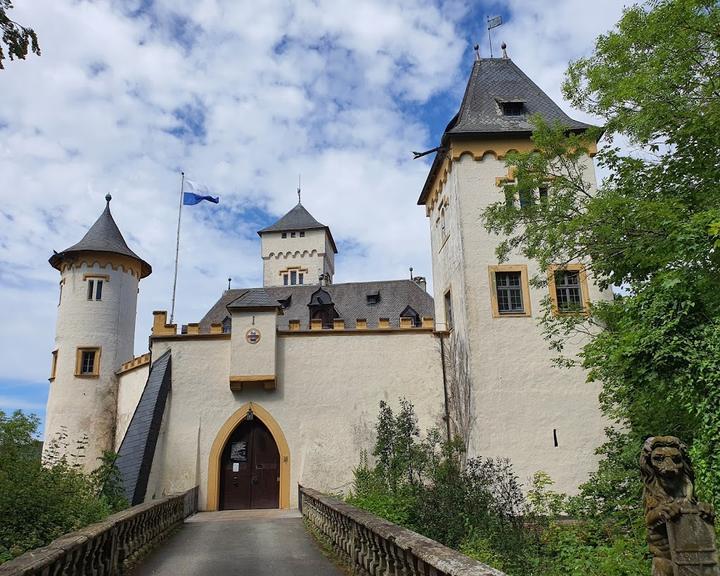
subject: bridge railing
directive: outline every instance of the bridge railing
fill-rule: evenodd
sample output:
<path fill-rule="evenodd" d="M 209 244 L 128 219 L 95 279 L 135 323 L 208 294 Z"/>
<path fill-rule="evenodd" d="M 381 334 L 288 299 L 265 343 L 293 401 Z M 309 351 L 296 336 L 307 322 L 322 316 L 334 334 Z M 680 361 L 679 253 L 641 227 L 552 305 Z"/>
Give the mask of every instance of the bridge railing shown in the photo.
<path fill-rule="evenodd" d="M 150 549 L 183 522 L 185 518 L 197 512 L 198 487 L 186 492 L 138 505 L 113 515 L 104 520 L 58 538 L 45 547 L 32 550 L 0 566 L 0 576 L 42 576 L 57 575 L 70 576 L 91 574 L 95 576 L 113 576 L 122 573 L 123 569 Z"/>
<path fill-rule="evenodd" d="M 343 502 L 306 487 L 299 486 L 299 505 L 304 518 L 331 546 L 339 557 L 360 575 L 380 576 L 401 574 L 411 576 L 506 576 L 501 572 L 474 560 L 435 541 Z"/>

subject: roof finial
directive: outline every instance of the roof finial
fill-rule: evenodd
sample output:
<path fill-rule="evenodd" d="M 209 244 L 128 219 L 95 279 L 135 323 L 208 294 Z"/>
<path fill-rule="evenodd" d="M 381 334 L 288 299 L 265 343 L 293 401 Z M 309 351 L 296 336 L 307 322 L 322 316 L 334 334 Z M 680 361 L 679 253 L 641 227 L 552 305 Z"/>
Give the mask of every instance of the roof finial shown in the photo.
<path fill-rule="evenodd" d="M 474 49 L 476 57 L 476 61 L 479 61 L 480 59 L 480 48 L 479 44 L 475 44 L 474 47 Z"/>
<path fill-rule="evenodd" d="M 412 266 L 409 267 L 410 276 L 410 280 L 414 279 L 413 278 L 413 270 L 414 270 Z"/>
<path fill-rule="evenodd" d="M 301 204 L 301 174 L 299 174 L 298 177 L 298 186 L 297 190 L 298 200 L 298 204 Z"/>
<path fill-rule="evenodd" d="M 107 195 L 106 193 L 105 199 L 108 206 L 109 206 L 110 201 L 112 200 L 112 196 L 108 193 Z"/>
<path fill-rule="evenodd" d="M 508 55 L 506 50 L 507 46 L 505 42 L 504 41 L 501 45 L 502 51 L 502 58 L 504 59 L 508 59 Z"/>

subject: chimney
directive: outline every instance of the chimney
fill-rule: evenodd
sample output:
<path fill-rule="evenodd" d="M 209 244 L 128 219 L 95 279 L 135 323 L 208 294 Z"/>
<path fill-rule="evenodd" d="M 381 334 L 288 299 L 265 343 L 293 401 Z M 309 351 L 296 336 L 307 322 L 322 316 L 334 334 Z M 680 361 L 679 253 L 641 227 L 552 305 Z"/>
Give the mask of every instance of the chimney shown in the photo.
<path fill-rule="evenodd" d="M 427 291 L 427 285 L 426 278 L 422 276 L 416 276 L 412 278 L 413 282 L 414 282 L 424 290 L 422 291 Z"/>

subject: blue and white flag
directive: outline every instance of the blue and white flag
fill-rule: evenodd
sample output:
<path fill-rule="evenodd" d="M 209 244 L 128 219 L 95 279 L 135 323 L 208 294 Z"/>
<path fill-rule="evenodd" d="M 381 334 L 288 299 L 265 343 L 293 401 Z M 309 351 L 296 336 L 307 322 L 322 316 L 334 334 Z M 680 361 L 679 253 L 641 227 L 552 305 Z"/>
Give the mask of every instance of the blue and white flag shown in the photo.
<path fill-rule="evenodd" d="M 206 200 L 213 203 L 219 203 L 219 197 L 215 196 L 215 197 L 208 194 L 209 190 L 205 185 L 199 184 L 190 180 L 186 179 L 184 180 L 183 199 L 183 205 L 194 205 Z"/>

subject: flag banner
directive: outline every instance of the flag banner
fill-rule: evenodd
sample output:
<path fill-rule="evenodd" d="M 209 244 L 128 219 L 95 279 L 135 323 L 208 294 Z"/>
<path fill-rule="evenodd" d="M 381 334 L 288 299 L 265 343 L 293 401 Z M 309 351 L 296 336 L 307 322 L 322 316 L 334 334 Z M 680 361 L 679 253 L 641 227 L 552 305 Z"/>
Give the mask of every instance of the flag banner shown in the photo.
<path fill-rule="evenodd" d="M 219 203 L 219 197 L 215 197 L 208 194 L 208 190 L 206 186 L 194 182 L 186 179 L 184 182 L 183 199 L 183 205 L 195 205 L 205 200 L 214 203 Z"/>
<path fill-rule="evenodd" d="M 488 18 L 487 22 L 488 24 L 488 30 L 492 29 L 501 25 L 502 23 L 502 17 L 500 16 L 494 16 L 496 17 Z"/>

